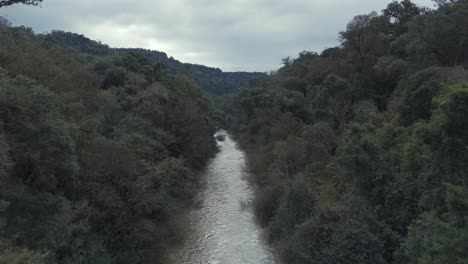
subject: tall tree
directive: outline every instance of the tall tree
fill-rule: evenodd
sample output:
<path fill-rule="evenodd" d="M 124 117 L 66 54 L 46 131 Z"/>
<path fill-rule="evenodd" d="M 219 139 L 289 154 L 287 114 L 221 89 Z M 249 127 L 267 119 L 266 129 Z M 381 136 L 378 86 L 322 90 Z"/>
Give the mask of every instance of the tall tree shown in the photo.
<path fill-rule="evenodd" d="M 382 10 L 382 12 L 386 18 L 388 18 L 393 27 L 394 34 L 399 35 L 407 31 L 407 23 L 414 17 L 421 14 L 424 10 L 424 8 L 420 8 L 409 0 L 405 0 L 400 2 L 394 1 L 388 5 L 386 9 Z"/>

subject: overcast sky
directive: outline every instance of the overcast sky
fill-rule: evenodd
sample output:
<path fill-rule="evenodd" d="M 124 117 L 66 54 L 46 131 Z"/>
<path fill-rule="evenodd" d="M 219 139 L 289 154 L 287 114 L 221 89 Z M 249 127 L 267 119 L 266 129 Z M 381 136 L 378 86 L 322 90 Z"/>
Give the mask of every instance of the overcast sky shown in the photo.
<path fill-rule="evenodd" d="M 44 0 L 40 8 L 20 5 L 0 9 L 0 16 L 4 16 L 16 25 L 25 25 L 31 27 L 38 33 L 44 33 L 56 29 L 83 34 L 90 38 L 101 41 L 113 47 L 137 47 L 162 51 L 175 58 L 184 62 L 196 63 L 219 68 L 226 71 L 269 71 L 279 68 L 281 59 L 288 56 L 294 57 L 303 50 L 321 52 L 324 48 L 336 46 L 338 42 L 338 34 L 355 15 L 368 13 L 372 11 L 381 11 L 391 0 Z M 415 3 L 426 6 L 433 6 L 430 0 L 414 0 Z"/>

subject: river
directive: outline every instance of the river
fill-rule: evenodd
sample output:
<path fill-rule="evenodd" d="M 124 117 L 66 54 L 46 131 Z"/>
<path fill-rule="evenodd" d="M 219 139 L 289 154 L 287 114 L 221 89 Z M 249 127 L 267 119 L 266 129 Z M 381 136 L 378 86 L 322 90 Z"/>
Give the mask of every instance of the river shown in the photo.
<path fill-rule="evenodd" d="M 272 256 L 261 240 L 261 230 L 254 222 L 251 210 L 242 208 L 241 201 L 249 201 L 253 195 L 251 189 L 245 179 L 245 154 L 237 146 L 230 136 L 226 135 L 225 141 L 217 141 L 220 150 L 216 157 L 211 161 L 206 171 L 206 186 L 200 194 L 199 198 L 200 204 L 191 214 L 192 225 L 194 230 L 177 257 L 177 263 L 182 264 L 254 264 L 275 263 Z"/>

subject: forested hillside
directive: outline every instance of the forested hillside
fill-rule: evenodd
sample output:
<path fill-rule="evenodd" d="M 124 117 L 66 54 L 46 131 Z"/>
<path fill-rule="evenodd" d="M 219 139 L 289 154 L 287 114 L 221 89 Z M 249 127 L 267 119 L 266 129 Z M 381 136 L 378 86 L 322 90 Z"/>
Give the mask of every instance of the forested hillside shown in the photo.
<path fill-rule="evenodd" d="M 285 58 L 283 67 L 267 76 L 259 73 L 227 73 L 205 66 L 181 63 L 162 52 L 139 49 L 115 49 L 77 34 L 57 31 L 44 35 L 36 34 L 28 27 L 14 27 L 0 16 L 0 263 L 17 264 L 133 264 L 172 263 L 171 254 L 182 242 L 191 228 L 187 214 L 193 207 L 203 168 L 217 150 L 213 134 L 225 124 L 246 151 L 255 195 L 252 205 L 258 224 L 265 229 L 267 241 L 285 264 L 335 263 L 468 264 L 468 36 L 468 0 L 434 0 L 437 9 L 424 8 L 404 0 L 391 2 L 382 12 L 356 16 L 339 35 L 340 45 L 319 53 L 303 51 L 296 59 Z M 18 3 L 37 5 L 43 0 L 0 0 L 0 8 Z M 224 109 L 224 114 L 213 105 L 213 97 Z M 230 137 L 219 136 L 233 148 Z M 242 199 L 239 206 L 245 209 L 250 204 Z"/>
<path fill-rule="evenodd" d="M 433 10 L 419 7 L 409 1 L 391 2 L 383 12 L 356 16 L 340 34 L 341 44 L 320 53 L 302 52 L 297 59 L 285 59 L 283 67 L 271 76 L 254 82 L 249 88 L 241 90 L 227 100 L 226 106 L 230 128 L 248 151 L 253 180 L 258 188 L 253 206 L 259 223 L 267 230 L 269 242 L 276 248 L 285 263 L 439 263 L 468 263 L 468 73 L 465 69 L 468 65 L 468 1 L 436 1 L 440 8 Z"/>
<path fill-rule="evenodd" d="M 111 48 L 104 44 L 89 39 L 85 36 L 73 33 L 60 31 L 54 31 L 41 37 L 50 45 L 57 45 L 67 49 L 71 49 L 82 52 L 91 56 L 105 56 L 115 54 L 122 54 L 134 52 L 142 53 L 149 58 L 161 63 L 169 73 L 183 75 L 189 77 L 205 91 L 211 95 L 218 96 L 231 93 L 240 87 L 247 86 L 251 80 L 264 76 L 264 73 L 236 72 L 224 72 L 219 69 L 195 64 L 183 63 L 171 57 L 170 58 L 163 52 L 143 49 L 115 48 Z"/>
<path fill-rule="evenodd" d="M 2 18 L 0 25 L 0 263 L 17 264 L 62 263 L 167 263 L 167 253 L 182 241 L 188 228 L 185 215 L 191 205 L 198 179 L 198 172 L 217 149 L 213 136 L 218 127 L 219 115 L 205 95 L 188 80 L 168 74 L 160 64 L 138 52 L 99 54 L 91 58 L 86 54 L 52 45 L 42 36 L 36 35 L 27 27 L 12 27 Z"/>

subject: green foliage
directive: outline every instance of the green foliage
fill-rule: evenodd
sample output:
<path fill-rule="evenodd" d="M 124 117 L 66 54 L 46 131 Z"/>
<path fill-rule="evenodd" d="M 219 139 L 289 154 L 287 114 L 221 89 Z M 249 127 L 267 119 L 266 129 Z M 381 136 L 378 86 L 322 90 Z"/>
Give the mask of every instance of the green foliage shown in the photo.
<path fill-rule="evenodd" d="M 466 52 L 468 45 L 467 39 L 468 31 L 465 26 L 468 22 L 468 18 L 467 2 L 462 1 L 457 3 L 449 5 L 443 5 L 438 11 L 422 16 L 416 18 L 413 22 L 409 24 L 409 28 L 407 33 L 403 35 L 400 41 L 406 43 L 406 52 L 414 58 L 420 61 L 432 63 L 438 63 L 451 66 L 463 65 L 467 58 Z"/>
<path fill-rule="evenodd" d="M 405 125 L 410 124 L 420 119 L 427 120 L 431 117 L 433 104 L 432 100 L 441 90 L 440 76 L 438 76 L 438 69 L 432 68 L 413 75 L 407 80 L 401 83 L 400 87 L 399 87 L 402 99 L 400 109 L 400 122 Z"/>
<path fill-rule="evenodd" d="M 132 72 L 138 73 L 144 75 L 147 82 L 150 83 L 156 81 L 161 73 L 162 67 L 160 64 L 153 61 L 144 55 L 145 54 L 135 52 L 131 52 L 124 55 L 116 64 L 123 67 Z"/>
<path fill-rule="evenodd" d="M 440 110 L 440 118 L 444 120 L 446 126 L 447 132 L 447 136 L 452 137 L 459 138 L 464 143 L 468 141 L 466 133 L 466 129 L 468 128 L 468 121 L 466 117 L 468 113 L 468 82 L 463 82 L 454 85 L 449 88 L 437 101 L 438 106 Z"/>
<path fill-rule="evenodd" d="M 324 51 L 321 55 L 311 52 L 302 52 L 297 59 L 284 59 L 284 67 L 266 78 L 255 82 L 226 100 L 227 119 L 232 130 L 249 152 L 249 166 L 257 190 L 253 205 L 258 222 L 267 230 L 269 241 L 285 263 L 467 263 L 466 188 L 468 181 L 468 107 L 468 76 L 462 65 L 467 63 L 465 30 L 468 26 L 466 1 L 450 1 L 437 10 L 428 10 L 406 1 L 390 3 L 381 15 L 374 13 L 355 17 L 341 34 L 341 46 Z"/>
<path fill-rule="evenodd" d="M 126 57 L 126 62 L 132 64 L 139 60 L 151 60 L 151 63 L 159 65 L 155 68 L 149 67 L 148 63 L 142 67 L 138 66 L 134 69 L 141 73 L 145 71 L 148 78 L 158 77 L 157 73 L 162 65 L 166 71 L 183 77 L 189 79 L 209 94 L 215 96 L 219 96 L 231 93 L 241 87 L 247 86 L 249 82 L 265 76 L 265 73 L 236 72 L 224 72 L 216 68 L 212 68 L 201 65 L 183 63 L 173 58 L 162 52 L 158 51 L 139 49 L 125 49 L 127 48 L 113 49 L 106 45 L 88 38 L 82 35 L 60 31 L 54 31 L 49 34 L 40 36 L 46 41 L 47 45 L 52 45 L 81 52 L 92 57 L 109 56 L 113 55 Z M 135 57 L 145 57 L 145 59 Z"/>
<path fill-rule="evenodd" d="M 410 226 L 407 240 L 403 244 L 404 255 L 407 257 L 410 263 L 426 264 L 427 263 L 466 263 L 468 256 L 466 249 L 468 246 L 468 191 L 465 186 L 457 186 L 449 185 L 447 192 L 446 205 L 442 212 L 432 211 L 424 214 Z"/>
<path fill-rule="evenodd" d="M 0 263 L 164 263 L 168 251 L 182 241 L 187 228 L 185 212 L 190 208 L 198 180 L 198 172 L 216 150 L 214 135 L 223 118 L 197 86 L 217 96 L 250 83 L 247 87 L 218 101 L 226 110 L 229 127 L 248 151 L 252 180 L 257 186 L 253 206 L 258 221 L 267 231 L 268 240 L 286 263 L 467 263 L 467 235 L 468 135 L 468 75 L 464 69 L 468 63 L 468 6 L 466 1 L 437 1 L 439 10 L 426 10 L 406 0 L 390 3 L 382 12 L 356 16 L 340 34 L 341 45 L 319 53 L 301 52 L 297 59 L 284 59 L 284 67 L 267 77 L 250 81 L 263 74 L 228 73 L 198 65 L 183 64 L 155 50 L 114 49 L 76 34 L 57 32 L 37 36 L 30 28 L 14 27 L 0 20 L 0 237 Z"/>
<path fill-rule="evenodd" d="M 189 81 L 169 74 L 163 70 L 160 64 L 140 53 L 108 54 L 90 45 L 96 57 L 92 58 L 76 51 L 73 41 L 57 31 L 49 37 L 61 45 L 49 45 L 52 40 L 34 34 L 30 29 L 13 27 L 3 22 L 0 26 L 0 189 L 0 237 L 9 244 L 1 249 L 0 263 L 144 263 L 165 262 L 169 251 L 182 242 L 187 229 L 187 211 L 191 208 L 193 195 L 197 187 L 199 171 L 216 151 L 216 143 L 213 136 L 218 128 L 219 116 L 210 100 Z M 64 40 L 71 40 L 70 48 L 61 48 Z M 75 39 L 86 42 L 85 37 Z"/>
<path fill-rule="evenodd" d="M 107 70 L 106 70 L 105 74 L 105 78 L 103 84 L 103 89 L 107 89 L 111 87 L 117 87 L 122 86 L 128 81 L 127 72 L 124 68 L 120 67 L 115 67 Z"/>

